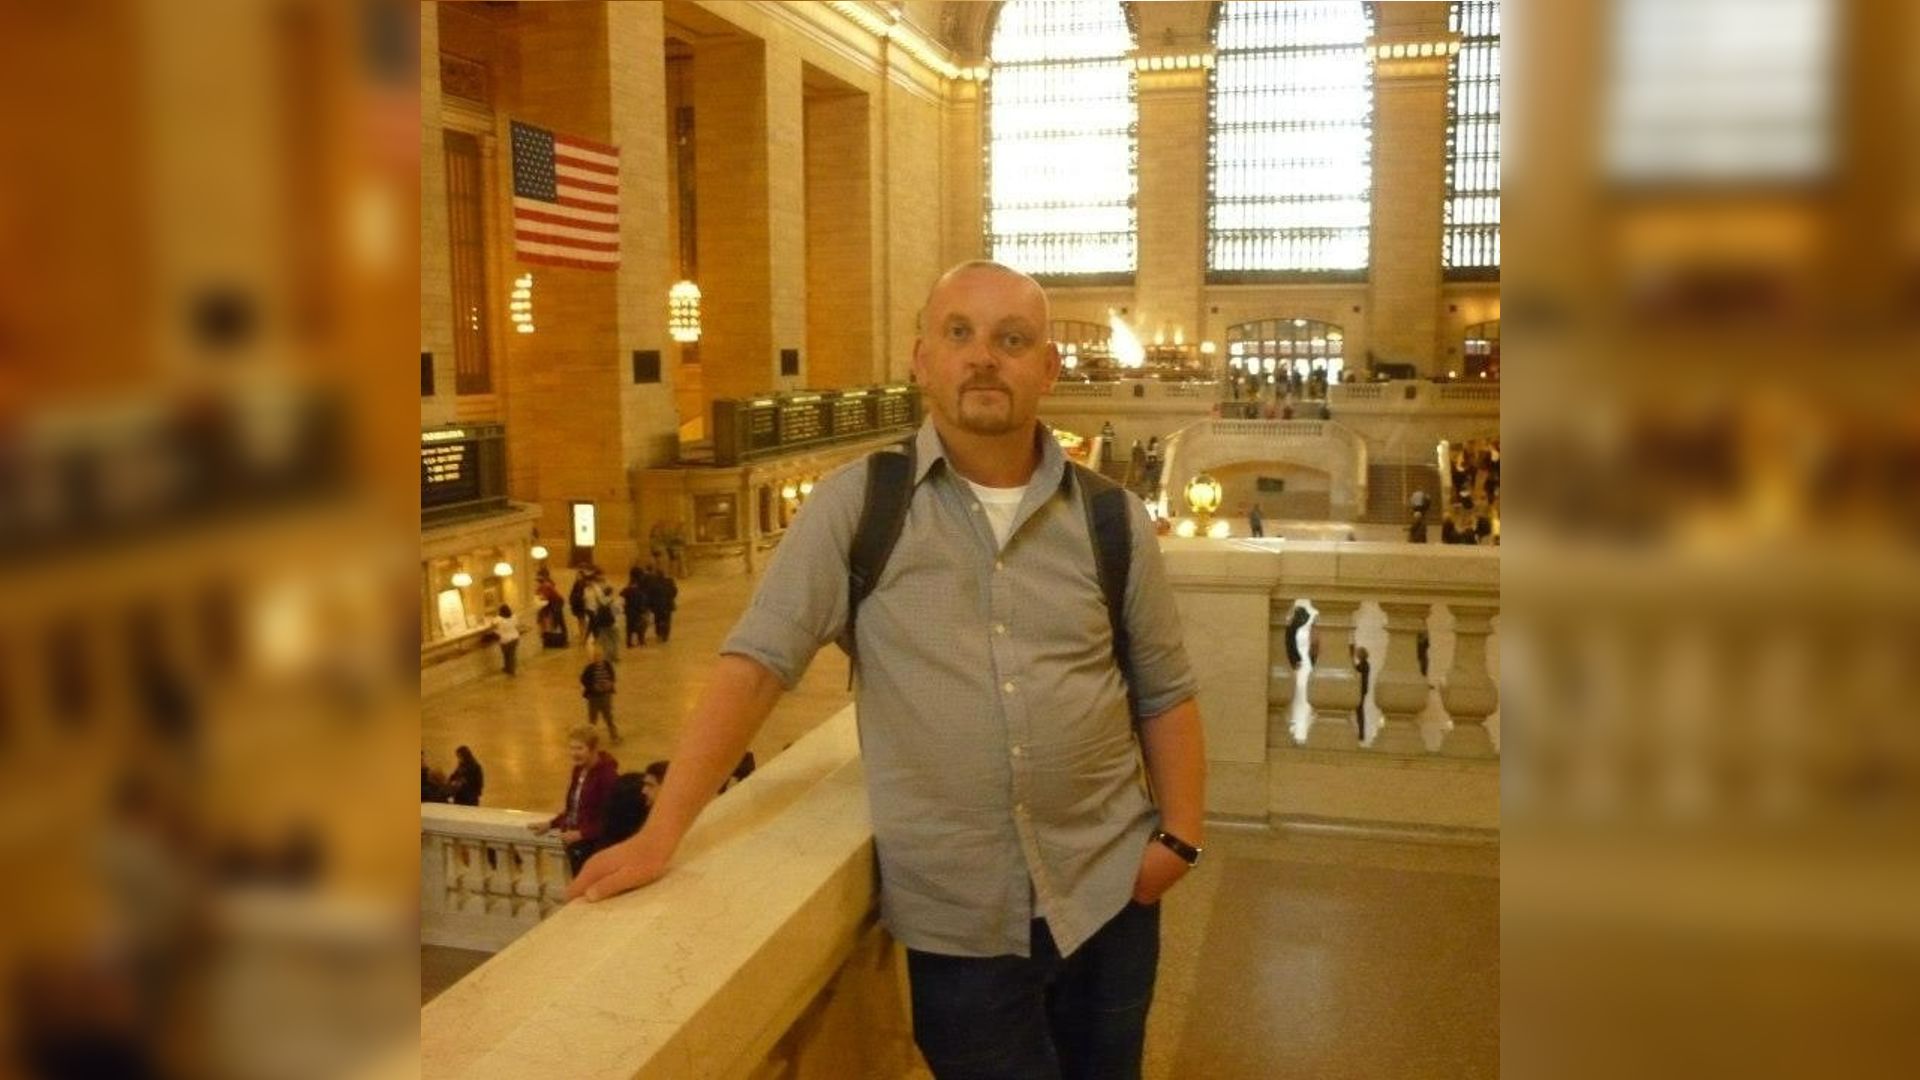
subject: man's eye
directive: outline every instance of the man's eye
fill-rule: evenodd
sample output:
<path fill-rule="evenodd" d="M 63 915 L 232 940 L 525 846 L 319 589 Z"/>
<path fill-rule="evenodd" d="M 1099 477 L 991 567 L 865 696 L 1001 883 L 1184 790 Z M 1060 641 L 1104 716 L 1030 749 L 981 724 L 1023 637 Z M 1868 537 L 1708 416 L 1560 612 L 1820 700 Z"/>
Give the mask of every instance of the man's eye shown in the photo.
<path fill-rule="evenodd" d="M 963 340 L 970 335 L 967 327 L 955 324 L 949 327 L 947 331 L 948 338 L 956 341 Z"/>
<path fill-rule="evenodd" d="M 1025 348 L 1029 340 L 1023 334 L 1015 333 L 1010 333 L 1002 336 L 1002 346 L 1009 351 L 1019 351 Z"/>

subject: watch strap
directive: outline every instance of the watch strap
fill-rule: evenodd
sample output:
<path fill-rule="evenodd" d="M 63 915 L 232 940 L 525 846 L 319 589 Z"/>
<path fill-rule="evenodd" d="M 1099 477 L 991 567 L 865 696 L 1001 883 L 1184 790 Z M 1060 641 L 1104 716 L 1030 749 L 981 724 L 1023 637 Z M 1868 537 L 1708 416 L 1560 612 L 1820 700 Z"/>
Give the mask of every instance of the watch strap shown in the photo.
<path fill-rule="evenodd" d="M 1173 852 L 1190 866 L 1195 865 L 1201 856 L 1203 849 L 1190 844 L 1171 834 L 1161 830 L 1156 830 L 1151 838 Z"/>

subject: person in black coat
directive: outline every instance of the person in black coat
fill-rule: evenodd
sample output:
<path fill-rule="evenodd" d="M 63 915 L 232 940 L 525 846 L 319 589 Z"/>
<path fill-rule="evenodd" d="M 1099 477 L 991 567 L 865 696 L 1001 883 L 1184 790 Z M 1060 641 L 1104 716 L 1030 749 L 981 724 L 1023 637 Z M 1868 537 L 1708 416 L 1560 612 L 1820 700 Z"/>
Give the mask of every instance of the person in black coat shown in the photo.
<path fill-rule="evenodd" d="M 455 750 L 457 765 L 447 779 L 448 800 L 459 805 L 478 806 L 484 785 L 484 770 L 468 746 L 460 745 Z"/>
<path fill-rule="evenodd" d="M 646 592 L 648 605 L 652 613 L 655 631 L 660 642 L 665 643 L 670 639 L 672 618 L 677 606 L 677 585 L 671 577 L 662 571 L 657 564 L 649 567 L 646 577 Z"/>
<path fill-rule="evenodd" d="M 636 644 L 644 645 L 646 637 L 649 597 L 649 590 L 645 572 L 637 565 L 630 569 L 629 583 L 619 592 L 622 602 L 626 633 L 625 644 L 630 647 Z"/>

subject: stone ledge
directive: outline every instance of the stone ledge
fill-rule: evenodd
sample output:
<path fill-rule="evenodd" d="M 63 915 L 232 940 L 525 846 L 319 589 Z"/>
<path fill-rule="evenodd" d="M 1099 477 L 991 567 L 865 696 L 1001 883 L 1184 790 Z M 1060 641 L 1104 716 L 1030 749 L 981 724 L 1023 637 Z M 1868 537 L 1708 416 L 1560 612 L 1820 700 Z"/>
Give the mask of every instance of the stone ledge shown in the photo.
<path fill-rule="evenodd" d="M 670 873 L 654 886 L 604 903 L 567 905 L 426 1006 L 422 1013 L 422 1077 L 516 1078 L 744 1076 L 752 1072 L 851 954 L 875 911 L 876 884 L 868 810 L 851 707 L 820 726 L 709 808 L 689 835 Z"/>

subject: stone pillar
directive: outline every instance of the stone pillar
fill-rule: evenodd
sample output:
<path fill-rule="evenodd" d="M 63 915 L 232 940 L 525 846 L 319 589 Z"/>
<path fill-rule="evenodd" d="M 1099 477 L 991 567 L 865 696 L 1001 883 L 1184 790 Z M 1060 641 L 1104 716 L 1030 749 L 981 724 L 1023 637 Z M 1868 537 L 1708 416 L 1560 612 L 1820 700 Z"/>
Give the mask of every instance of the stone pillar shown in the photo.
<path fill-rule="evenodd" d="M 432 354 L 434 394 L 421 400 L 421 427 L 437 426 L 455 421 L 455 371 L 450 249 L 441 90 L 438 4 L 419 4 L 420 48 L 420 114 L 421 124 L 420 165 L 420 351 Z"/>
<path fill-rule="evenodd" d="M 733 37 L 695 43 L 691 97 L 695 114 L 696 210 L 703 331 L 700 349 L 707 408 L 713 399 L 750 396 L 771 390 L 777 368 L 771 321 L 772 266 L 769 258 L 771 215 L 768 145 L 768 79 L 766 47 L 758 38 Z"/>
<path fill-rule="evenodd" d="M 944 117 L 946 133 L 945 240 L 939 261 L 945 266 L 985 256 L 984 237 L 985 197 L 983 101 L 980 82 L 960 80 L 950 83 Z"/>
<path fill-rule="evenodd" d="M 1320 633 L 1319 660 L 1314 661 L 1308 681 L 1308 700 L 1315 710 L 1306 745 L 1316 749 L 1358 749 L 1359 745 L 1354 715 L 1362 697 L 1359 673 L 1353 668 L 1349 651 L 1354 621 L 1360 601 L 1347 599 L 1314 599 L 1318 613 L 1315 625 Z"/>
<path fill-rule="evenodd" d="M 1170 342 L 1175 329 L 1183 330 L 1188 343 L 1202 340 L 1206 323 L 1202 303 L 1205 244 L 1208 144 L 1207 69 L 1142 71 L 1137 74 L 1140 154 L 1138 166 L 1138 251 L 1136 281 L 1136 322 L 1148 337 L 1164 328 Z"/>
<path fill-rule="evenodd" d="M 1424 754 L 1426 750 L 1417 719 L 1427 703 L 1430 687 L 1419 669 L 1417 659 L 1417 637 L 1426 627 L 1431 605 L 1426 602 L 1384 602 L 1380 605 L 1386 617 L 1388 644 L 1383 662 L 1376 665 L 1373 684 L 1375 698 L 1385 718 L 1381 729 L 1372 746 L 1381 752 L 1414 755 Z"/>
<path fill-rule="evenodd" d="M 595 561 L 616 572 L 631 554 L 632 504 L 622 412 L 623 358 L 619 316 L 621 283 L 627 272 L 524 263 L 515 256 L 509 217 L 496 252 L 506 281 L 531 273 L 535 333 L 506 333 L 504 355 L 496 361 L 496 386 L 504 383 L 511 496 L 541 505 L 540 533 L 564 565 L 571 535 L 570 502 L 592 502 L 596 508 Z M 562 134 L 614 145 L 620 150 L 623 218 L 643 214 L 626 182 L 634 175 L 627 159 L 641 149 L 618 142 L 636 133 L 613 130 L 613 69 L 633 59 L 616 53 L 606 4 L 523 5 L 501 35 L 504 72 L 495 103 L 497 140 L 507 147 L 507 120 L 515 119 Z M 493 178 L 505 208 L 511 187 L 510 152 L 501 152 Z M 633 233 L 630 225 L 622 232 L 622 266 L 644 255 L 626 247 Z"/>
<path fill-rule="evenodd" d="M 884 371 L 874 347 L 874 272 L 871 125 L 869 98 L 863 93 L 810 96 L 805 106 L 806 297 L 806 368 L 814 388 L 845 388 L 883 381 Z"/>
<path fill-rule="evenodd" d="M 621 185 L 624 203 L 621 226 L 622 263 L 617 275 L 617 361 L 624 465 L 630 470 L 668 464 L 677 457 L 679 419 L 674 390 L 680 367 L 678 346 L 667 335 L 668 290 L 676 278 L 677 254 L 665 223 L 677 191 L 667 158 L 668 126 L 663 5 L 643 4 L 607 4 L 609 54 L 620 59 L 610 65 L 610 101 L 613 142 L 621 148 Z M 660 351 L 660 382 L 641 384 L 633 382 L 632 355 L 637 350 Z M 642 551 L 636 512 L 630 525 L 628 557 L 606 563 L 611 569 L 630 565 Z"/>
<path fill-rule="evenodd" d="M 1372 147 L 1373 180 L 1368 309 L 1371 347 L 1378 360 L 1413 361 L 1430 374 L 1436 367 L 1446 157 L 1446 99 L 1450 59 L 1438 57 L 1377 59 Z M 1377 43 L 1434 43 L 1448 37 L 1443 4 L 1379 4 L 1381 22 Z"/>
<path fill-rule="evenodd" d="M 1496 756 L 1484 722 L 1498 705 L 1498 689 L 1488 672 L 1486 645 L 1491 629 L 1491 618 L 1500 611 L 1497 604 L 1450 601 L 1448 605 L 1454 617 L 1454 640 L 1453 663 L 1442 691 L 1442 702 L 1454 723 L 1442 740 L 1441 752 L 1452 756 L 1491 757 Z"/>

